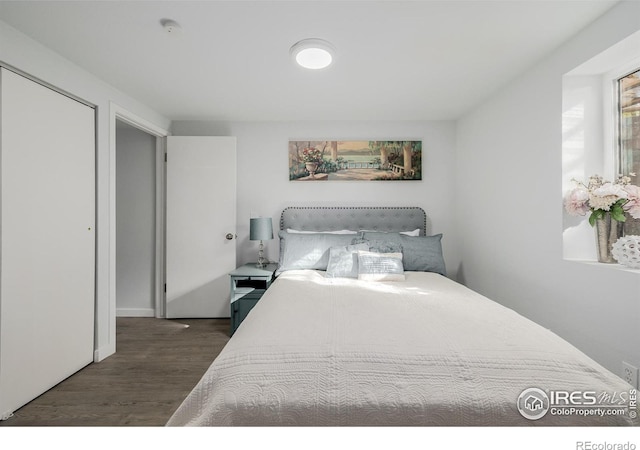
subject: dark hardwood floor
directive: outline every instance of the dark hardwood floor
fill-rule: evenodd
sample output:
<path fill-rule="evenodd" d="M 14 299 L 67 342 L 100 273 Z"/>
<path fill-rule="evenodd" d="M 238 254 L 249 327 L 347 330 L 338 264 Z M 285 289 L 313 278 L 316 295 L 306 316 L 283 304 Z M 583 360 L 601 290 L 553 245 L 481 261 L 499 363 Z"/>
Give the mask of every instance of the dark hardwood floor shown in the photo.
<path fill-rule="evenodd" d="M 115 354 L 98 363 L 91 364 L 16 411 L 12 417 L 0 422 L 0 426 L 163 426 L 201 377 L 211 363 L 229 340 L 229 319 L 193 319 L 171 320 L 148 318 L 117 318 L 117 350 Z"/>

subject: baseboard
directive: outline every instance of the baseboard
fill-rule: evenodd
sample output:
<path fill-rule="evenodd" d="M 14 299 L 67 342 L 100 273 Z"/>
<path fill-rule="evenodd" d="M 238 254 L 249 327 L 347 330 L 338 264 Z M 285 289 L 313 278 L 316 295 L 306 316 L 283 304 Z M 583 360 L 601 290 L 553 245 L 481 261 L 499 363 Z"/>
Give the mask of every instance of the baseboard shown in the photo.
<path fill-rule="evenodd" d="M 113 345 L 109 345 L 104 347 L 99 348 L 94 350 L 94 362 L 99 362 L 112 355 L 116 352 L 115 345 L 114 343 Z"/>
<path fill-rule="evenodd" d="M 116 317 L 149 317 L 154 318 L 156 317 L 155 313 L 155 309 L 151 308 L 116 308 Z"/>

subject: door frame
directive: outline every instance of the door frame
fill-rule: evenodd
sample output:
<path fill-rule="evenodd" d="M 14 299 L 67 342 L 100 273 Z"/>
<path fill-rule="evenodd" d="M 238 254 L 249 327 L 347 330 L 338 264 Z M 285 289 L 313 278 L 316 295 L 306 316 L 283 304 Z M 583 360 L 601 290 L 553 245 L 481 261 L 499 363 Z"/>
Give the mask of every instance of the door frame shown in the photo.
<path fill-rule="evenodd" d="M 116 120 L 121 121 L 146 133 L 156 137 L 156 205 L 155 224 L 156 230 L 155 285 L 155 314 L 157 318 L 163 318 L 165 313 L 164 309 L 164 267 L 165 203 L 165 168 L 166 136 L 171 135 L 169 131 L 150 122 L 120 106 L 110 101 L 109 122 L 109 218 L 110 222 L 109 245 L 109 346 L 115 353 L 116 323 Z M 94 358 L 97 362 L 102 359 L 99 354 Z"/>

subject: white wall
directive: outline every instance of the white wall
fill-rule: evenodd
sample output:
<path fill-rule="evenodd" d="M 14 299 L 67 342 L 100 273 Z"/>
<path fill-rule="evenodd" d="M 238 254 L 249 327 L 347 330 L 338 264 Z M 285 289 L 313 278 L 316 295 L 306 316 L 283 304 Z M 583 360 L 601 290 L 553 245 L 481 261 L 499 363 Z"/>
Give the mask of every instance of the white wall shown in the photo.
<path fill-rule="evenodd" d="M 112 133 L 110 115 L 111 102 L 161 128 L 168 129 L 171 123 L 168 119 L 115 89 L 88 72 L 82 69 L 1 21 L 0 22 L 0 61 L 96 105 L 97 109 L 97 148 L 96 159 L 97 181 L 97 247 L 95 358 L 99 360 L 115 352 L 115 275 L 113 271 L 115 264 L 113 242 L 110 238 L 113 231 L 112 227 L 115 223 L 110 213 L 115 189 L 111 166 L 112 158 L 109 148 L 109 140 Z"/>
<path fill-rule="evenodd" d="M 455 137 L 455 127 L 453 121 L 409 122 L 191 122 L 185 121 L 172 123 L 173 135 L 228 135 L 237 137 L 237 168 L 238 172 L 237 201 L 238 264 L 254 261 L 257 257 L 257 243 L 248 240 L 250 216 L 271 216 L 277 230 L 281 211 L 288 206 L 316 206 L 320 205 L 351 206 L 420 206 L 426 211 L 430 221 L 430 233 L 444 233 L 443 241 L 444 253 L 449 276 L 455 278 L 459 262 L 454 216 L 455 186 L 453 173 Z M 287 148 L 289 139 L 410 139 L 423 141 L 423 180 L 387 182 L 377 181 L 357 181 L 295 182 L 289 181 Z M 278 237 L 265 244 L 267 257 L 275 261 L 278 257 Z"/>
<path fill-rule="evenodd" d="M 156 225 L 155 221 L 156 159 L 156 138 L 135 128 L 118 122 L 116 136 L 116 298 L 116 316 L 131 317 L 155 317 L 155 269 Z"/>
<path fill-rule="evenodd" d="M 604 125 L 603 80 L 602 76 L 563 76 L 562 132 L 562 192 L 568 192 L 576 186 L 574 180 L 587 181 L 590 175 L 599 174 L 611 180 L 614 178 L 605 169 L 605 150 Z M 568 259 L 595 261 L 597 256 L 596 243 L 593 230 L 585 218 L 572 216 L 563 210 L 563 258 Z"/>
<path fill-rule="evenodd" d="M 459 121 L 457 129 L 457 216 L 460 229 L 461 276 L 468 286 L 517 311 L 559 334 L 615 373 L 620 374 L 622 360 L 640 367 L 640 273 L 616 269 L 602 264 L 590 264 L 563 260 L 562 155 L 562 75 L 640 29 L 640 2 L 622 2 L 556 51 Z"/>

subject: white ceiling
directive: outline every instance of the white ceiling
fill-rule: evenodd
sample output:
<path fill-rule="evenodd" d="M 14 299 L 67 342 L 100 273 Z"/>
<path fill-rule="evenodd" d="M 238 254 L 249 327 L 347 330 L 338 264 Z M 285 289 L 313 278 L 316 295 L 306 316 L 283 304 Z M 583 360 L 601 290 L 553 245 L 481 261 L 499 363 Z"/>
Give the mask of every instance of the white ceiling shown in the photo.
<path fill-rule="evenodd" d="M 172 120 L 424 120 L 456 118 L 501 87 L 615 4 L 615 0 L 537 0 L 307 1 L 0 1 L 0 19 L 50 48 Z M 324 38 L 337 48 L 336 61 L 330 68 L 315 72 L 293 66 L 288 49 L 298 40 L 311 37 Z M 180 23 L 183 32 L 168 35 L 159 22 L 167 17 Z"/>

